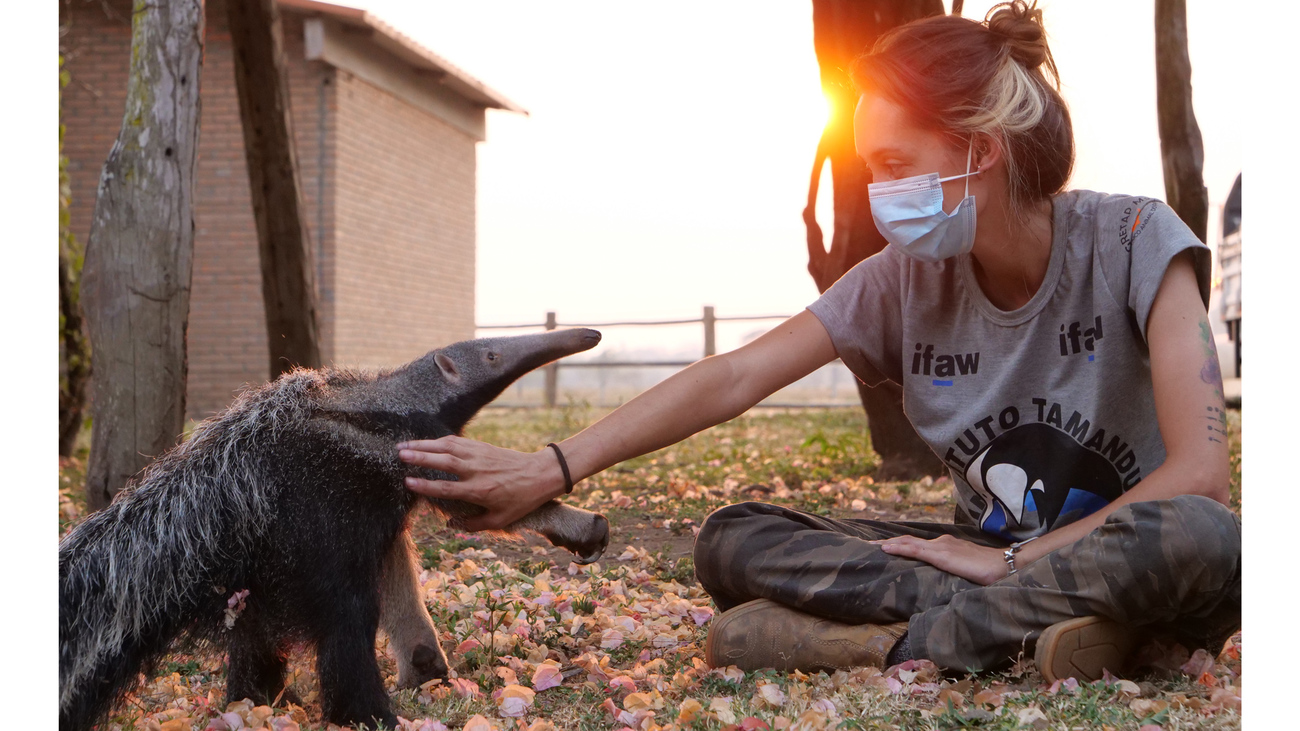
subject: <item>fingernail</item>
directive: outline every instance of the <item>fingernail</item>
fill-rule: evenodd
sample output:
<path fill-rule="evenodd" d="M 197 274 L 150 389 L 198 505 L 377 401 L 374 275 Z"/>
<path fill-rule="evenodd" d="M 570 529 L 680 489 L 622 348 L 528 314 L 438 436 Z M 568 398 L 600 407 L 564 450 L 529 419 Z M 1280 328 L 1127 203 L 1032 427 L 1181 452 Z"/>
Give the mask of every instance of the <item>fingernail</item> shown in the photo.
<path fill-rule="evenodd" d="M 414 488 L 417 484 L 417 478 L 407 476 L 409 477 L 404 477 L 405 486 Z"/>
<path fill-rule="evenodd" d="M 399 450 L 399 459 L 406 460 L 411 460 L 414 456 L 414 452 L 403 448 Z"/>
<path fill-rule="evenodd" d="M 401 442 L 396 445 L 397 449 L 401 450 L 405 449 L 409 447 L 409 442 Z"/>

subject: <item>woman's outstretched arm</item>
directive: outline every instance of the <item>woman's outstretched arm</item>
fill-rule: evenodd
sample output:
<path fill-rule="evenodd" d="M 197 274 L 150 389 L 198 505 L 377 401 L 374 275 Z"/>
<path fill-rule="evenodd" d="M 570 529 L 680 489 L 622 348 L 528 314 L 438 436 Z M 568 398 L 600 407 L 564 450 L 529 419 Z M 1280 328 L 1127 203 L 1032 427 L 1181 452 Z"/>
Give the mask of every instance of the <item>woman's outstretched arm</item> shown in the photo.
<path fill-rule="evenodd" d="M 819 320 L 806 309 L 747 345 L 731 352 L 703 359 L 656 385 L 573 437 L 559 443 L 575 482 L 620 462 L 668 446 L 712 426 L 738 416 L 770 394 L 808 374 L 837 357 L 832 341 Z M 564 479 L 556 456 L 549 448 L 528 454 L 454 436 L 399 444 L 400 459 L 411 464 L 455 474 L 459 481 L 434 481 L 407 477 L 407 486 L 415 492 L 434 498 L 465 500 L 488 508 L 486 514 L 465 523 L 467 530 L 497 529 L 508 525 L 550 499 L 564 494 Z"/>

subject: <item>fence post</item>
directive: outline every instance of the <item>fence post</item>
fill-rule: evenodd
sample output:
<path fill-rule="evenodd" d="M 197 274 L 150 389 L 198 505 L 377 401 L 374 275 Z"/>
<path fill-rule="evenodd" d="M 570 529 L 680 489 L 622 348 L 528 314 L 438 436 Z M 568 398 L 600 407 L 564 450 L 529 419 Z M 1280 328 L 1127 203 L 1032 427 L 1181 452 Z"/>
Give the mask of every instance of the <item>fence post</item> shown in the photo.
<path fill-rule="evenodd" d="M 547 407 L 552 407 L 556 406 L 558 381 L 558 361 L 545 366 L 545 403 Z M 557 320 L 555 311 L 548 311 L 546 314 L 546 319 L 545 330 L 550 331 L 555 330 L 557 326 Z"/>
<path fill-rule="evenodd" d="M 713 306 L 704 306 L 703 311 L 704 339 L 704 356 L 708 357 L 716 354 L 715 333 L 715 315 Z"/>

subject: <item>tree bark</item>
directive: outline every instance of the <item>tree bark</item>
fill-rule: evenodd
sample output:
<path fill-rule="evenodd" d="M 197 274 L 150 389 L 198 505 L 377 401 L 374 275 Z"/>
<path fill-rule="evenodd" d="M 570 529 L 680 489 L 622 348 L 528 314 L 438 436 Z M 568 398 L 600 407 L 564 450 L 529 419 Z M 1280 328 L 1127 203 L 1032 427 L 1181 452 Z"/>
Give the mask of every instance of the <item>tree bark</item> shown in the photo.
<path fill-rule="evenodd" d="M 857 263 L 883 249 L 887 243 L 875 228 L 868 197 L 869 175 L 854 146 L 853 115 L 858 98 L 848 74 L 853 58 L 869 50 L 881 34 L 908 21 L 944 13 L 941 0 L 813 0 L 814 44 L 818 60 L 823 91 L 831 106 L 830 118 L 819 141 L 803 216 L 807 231 L 808 269 L 821 293 Z M 913 479 L 926 475 L 944 475 L 947 469 L 917 434 L 903 412 L 901 387 L 885 381 L 872 388 L 858 381 L 858 389 L 867 415 L 873 447 L 883 460 L 876 474 L 885 479 Z M 823 165 L 829 159 L 833 189 L 834 225 L 829 252 L 825 246 L 823 233 L 815 218 L 816 201 Z"/>
<path fill-rule="evenodd" d="M 287 74 L 283 57 L 282 27 L 275 0 L 228 0 L 227 6 L 251 194 L 258 236 L 269 353 L 269 377 L 273 379 L 296 366 L 316 368 L 321 365 L 315 309 L 316 302 L 312 255 L 296 161 Z"/>
<path fill-rule="evenodd" d="M 86 489 L 90 509 L 103 508 L 146 463 L 173 445 L 183 430 L 186 376 L 186 339 L 194 237 L 193 194 L 200 110 L 199 86 L 204 34 L 203 0 L 174 0 L 164 3 L 134 0 L 130 70 L 123 126 L 103 168 L 86 254 L 81 290 L 92 349 L 93 434 Z"/>
<path fill-rule="evenodd" d="M 1186 0 L 1155 0 L 1156 67 L 1158 123 L 1167 203 L 1193 231 L 1202 242 L 1206 241 L 1209 201 L 1203 178 L 1204 155 L 1202 137 L 1195 116 L 1192 101 L 1191 68 L 1187 43 Z"/>

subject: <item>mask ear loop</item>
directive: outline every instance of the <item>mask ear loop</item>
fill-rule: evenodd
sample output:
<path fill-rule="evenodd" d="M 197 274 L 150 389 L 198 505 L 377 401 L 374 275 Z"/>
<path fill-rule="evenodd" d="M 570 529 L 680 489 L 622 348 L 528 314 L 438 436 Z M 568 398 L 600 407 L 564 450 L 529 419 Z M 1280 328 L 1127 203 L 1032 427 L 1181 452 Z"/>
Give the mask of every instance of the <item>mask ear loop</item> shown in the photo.
<path fill-rule="evenodd" d="M 971 173 L 970 169 L 972 160 L 973 148 L 973 137 L 968 148 L 968 155 L 965 182 L 965 190 L 963 200 L 969 196 L 969 181 Z"/>

